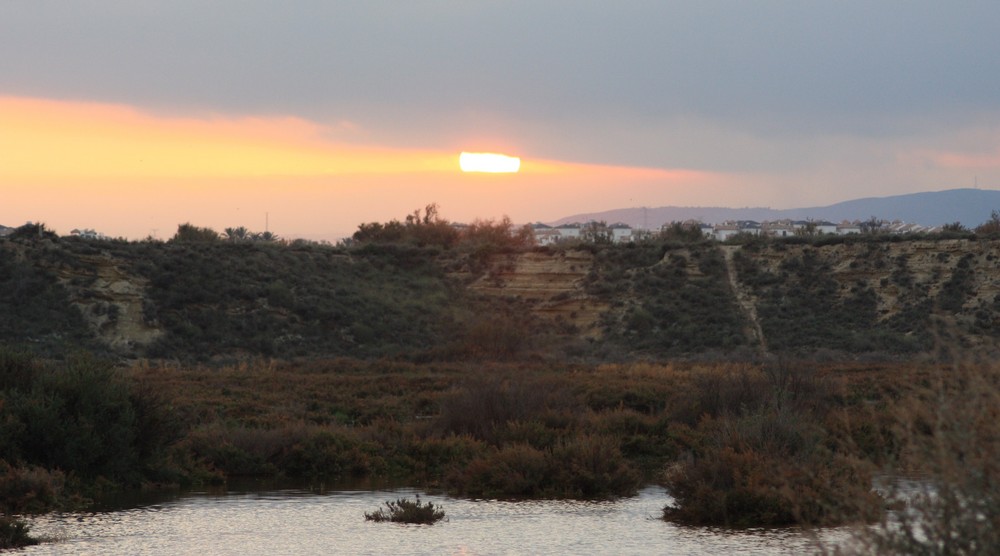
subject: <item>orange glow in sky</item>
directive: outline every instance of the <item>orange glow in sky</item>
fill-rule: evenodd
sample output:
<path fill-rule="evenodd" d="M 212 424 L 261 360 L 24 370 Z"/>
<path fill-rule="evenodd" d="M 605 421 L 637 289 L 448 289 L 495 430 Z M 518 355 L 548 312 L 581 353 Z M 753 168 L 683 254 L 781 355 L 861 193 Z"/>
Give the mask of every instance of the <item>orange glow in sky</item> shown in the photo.
<path fill-rule="evenodd" d="M 129 106 L 0 96 L 0 225 L 17 226 L 29 220 L 44 222 L 61 234 L 73 228 L 92 228 L 111 236 L 139 239 L 150 234 L 168 238 L 181 222 L 218 228 L 243 225 L 257 229 L 267 213 L 274 231 L 286 237 L 328 238 L 349 235 L 359 223 L 399 218 L 431 202 L 439 203 L 444 217 L 460 222 L 508 215 L 517 222 L 542 221 L 582 212 L 639 204 L 653 205 L 695 189 L 710 186 L 718 176 L 690 171 L 626 167 L 490 155 L 482 160 L 492 169 L 512 169 L 516 160 L 518 172 L 494 174 L 466 173 L 455 167 L 455 148 L 419 149 L 365 145 L 334 140 L 330 128 L 298 118 L 213 116 L 200 118 L 153 114 Z"/>
<path fill-rule="evenodd" d="M 122 106 L 0 97 L 0 120 L 4 125 L 0 138 L 0 179 L 10 180 L 105 178 L 109 179 L 298 176 L 349 174 L 392 174 L 450 170 L 453 163 L 450 155 L 441 152 L 391 149 L 337 144 L 322 138 L 323 128 L 302 120 L 291 118 L 204 119 L 156 117 Z"/>

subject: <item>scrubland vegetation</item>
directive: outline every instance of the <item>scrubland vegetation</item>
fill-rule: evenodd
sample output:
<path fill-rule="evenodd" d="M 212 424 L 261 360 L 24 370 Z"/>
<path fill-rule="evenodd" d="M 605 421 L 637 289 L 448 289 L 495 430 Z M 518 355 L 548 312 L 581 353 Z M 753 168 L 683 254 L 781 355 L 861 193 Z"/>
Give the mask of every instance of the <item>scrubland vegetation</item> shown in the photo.
<path fill-rule="evenodd" d="M 3 488 L 10 512 L 44 510 L 95 493 L 87 489 L 158 483 L 220 482 L 242 476 L 338 480 L 372 478 L 394 479 L 459 495 L 498 498 L 552 497 L 603 498 L 633 494 L 643 482 L 663 482 L 676 498 L 665 514 L 669 519 L 695 524 L 757 525 L 799 523 L 828 524 L 878 518 L 884 503 L 869 488 L 873 471 L 906 455 L 908 438 L 897 429 L 893 411 L 912 401 L 907 385 L 917 377 L 904 366 L 824 368 L 800 362 L 705 364 L 635 364 L 570 367 L 520 363 L 479 365 L 343 360 L 293 364 L 263 363 L 211 368 L 137 366 L 121 373 L 92 363 L 53 368 L 8 353 L 4 397 L 6 472 Z M 49 419 L 27 418 L 39 399 L 66 409 Z M 66 392 L 63 380 L 72 380 L 80 394 Z M 32 438 L 50 439 L 41 447 Z M 48 383 L 64 373 L 71 378 Z"/>
<path fill-rule="evenodd" d="M 234 228 L 222 235 L 186 224 L 170 242 L 64 240 L 30 230 L 0 244 L 0 358 L 0 499 L 4 515 L 0 535 L 27 536 L 20 514 L 78 505 L 113 489 L 178 487 L 248 476 L 312 480 L 388 479 L 462 496 L 517 499 L 544 497 L 595 499 L 630 495 L 649 481 L 665 485 L 673 497 L 663 517 L 686 524 L 738 526 L 877 523 L 858 539 L 858 550 L 906 554 L 930 545 L 980 552 L 996 543 L 997 370 L 995 365 L 968 363 L 961 337 L 996 338 L 1000 301 L 978 291 L 993 251 L 941 251 L 932 261 L 930 275 L 916 275 L 910 255 L 889 255 L 896 238 L 795 238 L 784 242 L 742 238 L 729 266 L 720 247 L 680 225 L 626 246 L 581 243 L 541 248 L 507 220 L 479 222 L 460 230 L 440 218 L 432 205 L 400 222 L 366 224 L 343 246 L 286 242 Z M 603 305 L 597 338 L 580 339 L 576 328 L 537 316 L 528 299 L 477 294 L 467 284 L 511 272 L 496 262 L 518 252 L 553 253 L 573 249 L 593 255 L 577 293 Z M 120 317 L 108 302 L 93 303 L 102 264 L 147 285 L 141 313 L 146 325 L 163 332 L 153 343 L 119 351 L 101 343 L 80 307 L 104 307 L 106 323 Z M 747 319 L 733 292 L 734 279 L 755 301 L 768 352 L 746 333 Z M 970 232 L 952 229 L 944 240 L 970 241 Z M 904 477 L 920 477 L 921 492 L 906 488 Z"/>

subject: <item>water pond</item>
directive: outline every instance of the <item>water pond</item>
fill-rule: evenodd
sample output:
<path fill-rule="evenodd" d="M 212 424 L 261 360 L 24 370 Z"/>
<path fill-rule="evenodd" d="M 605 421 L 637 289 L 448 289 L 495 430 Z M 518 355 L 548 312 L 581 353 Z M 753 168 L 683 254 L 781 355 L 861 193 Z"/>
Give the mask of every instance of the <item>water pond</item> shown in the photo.
<path fill-rule="evenodd" d="M 647 487 L 634 497 L 606 502 L 470 500 L 423 494 L 412 489 L 336 490 L 282 489 L 184 493 L 165 499 L 104 511 L 52 514 L 31 518 L 33 535 L 47 538 L 45 543 L 22 550 L 21 554 L 166 555 L 235 555 L 258 554 L 310 555 L 317 554 L 441 554 L 472 555 L 534 554 L 595 554 L 772 555 L 814 553 L 817 534 L 826 544 L 847 538 L 846 530 L 836 529 L 810 533 L 799 529 L 735 530 L 675 526 L 658 518 L 669 497 L 661 488 Z M 363 514 L 378 509 L 385 501 L 417 496 L 443 507 L 448 520 L 428 526 L 368 522 Z"/>

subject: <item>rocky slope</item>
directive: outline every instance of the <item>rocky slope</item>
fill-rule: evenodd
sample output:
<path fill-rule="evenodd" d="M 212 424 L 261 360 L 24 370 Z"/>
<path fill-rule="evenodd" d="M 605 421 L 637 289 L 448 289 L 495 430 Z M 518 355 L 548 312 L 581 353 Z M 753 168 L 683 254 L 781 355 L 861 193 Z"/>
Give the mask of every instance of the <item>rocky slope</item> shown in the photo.
<path fill-rule="evenodd" d="M 68 290 L 70 303 L 77 308 L 99 340 L 116 352 L 128 353 L 148 347 L 163 335 L 164 331 L 148 320 L 144 312 L 144 305 L 147 301 L 149 281 L 141 276 L 130 273 L 123 268 L 123 262 L 107 253 L 96 255 L 82 255 L 77 259 L 78 265 L 60 267 L 55 270 L 59 283 Z"/>

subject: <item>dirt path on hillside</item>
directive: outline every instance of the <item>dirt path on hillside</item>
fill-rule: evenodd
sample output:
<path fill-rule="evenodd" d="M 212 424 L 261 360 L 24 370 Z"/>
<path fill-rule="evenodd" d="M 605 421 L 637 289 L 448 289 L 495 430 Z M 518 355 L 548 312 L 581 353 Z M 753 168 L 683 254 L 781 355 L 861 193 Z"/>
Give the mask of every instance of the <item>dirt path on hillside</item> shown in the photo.
<path fill-rule="evenodd" d="M 736 299 L 749 324 L 749 335 L 751 340 L 758 344 L 762 353 L 767 353 L 767 344 L 758 316 L 754 300 L 750 293 L 744 288 L 739 283 L 733 260 L 734 253 L 741 248 L 737 246 L 721 246 L 723 253 L 730 285 Z"/>

